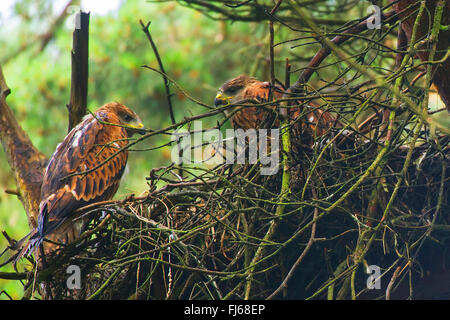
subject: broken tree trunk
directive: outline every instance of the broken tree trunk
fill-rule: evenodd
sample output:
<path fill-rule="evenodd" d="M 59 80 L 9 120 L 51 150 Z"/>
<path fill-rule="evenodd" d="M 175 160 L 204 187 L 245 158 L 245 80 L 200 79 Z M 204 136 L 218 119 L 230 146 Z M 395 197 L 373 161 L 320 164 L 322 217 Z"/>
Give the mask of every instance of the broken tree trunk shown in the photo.
<path fill-rule="evenodd" d="M 71 54 L 72 62 L 71 90 L 70 95 L 70 101 L 67 106 L 69 113 L 69 123 L 68 132 L 80 122 L 86 113 L 87 107 L 88 79 L 88 59 L 89 37 L 89 13 L 80 12 L 77 13 L 75 29 L 73 35 L 73 49 Z"/>

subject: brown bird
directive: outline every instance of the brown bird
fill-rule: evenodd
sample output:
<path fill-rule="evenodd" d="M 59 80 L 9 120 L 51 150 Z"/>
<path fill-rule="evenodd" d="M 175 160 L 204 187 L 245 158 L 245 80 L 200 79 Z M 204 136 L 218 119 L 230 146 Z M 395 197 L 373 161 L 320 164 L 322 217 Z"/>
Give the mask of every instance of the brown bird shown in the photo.
<path fill-rule="evenodd" d="M 247 75 L 241 75 L 224 83 L 219 89 L 214 102 L 217 107 L 228 104 L 253 103 L 263 103 L 267 102 L 271 91 L 273 100 L 281 99 L 285 91 L 279 86 L 271 86 L 269 82 L 263 82 Z M 299 100 L 296 106 L 290 107 L 288 112 L 289 118 L 292 124 L 292 129 L 295 135 L 309 136 L 310 138 L 319 137 L 323 135 L 332 128 L 337 125 L 336 120 L 329 112 L 322 111 L 317 103 L 311 102 L 302 106 Z M 259 128 L 270 111 L 260 105 L 253 107 L 244 107 L 233 114 L 230 120 L 234 128 L 248 129 L 253 128 Z M 268 107 L 274 110 L 278 107 L 275 103 L 274 105 Z M 234 110 L 227 110 L 226 113 L 230 114 Z"/>
<path fill-rule="evenodd" d="M 216 107 L 228 104 L 238 104 L 240 103 L 253 104 L 268 102 L 269 94 L 270 90 L 271 90 L 269 82 L 262 82 L 246 75 L 241 75 L 226 82 L 220 87 L 214 101 Z M 253 128 L 255 129 L 260 127 L 264 118 L 267 114 L 267 110 L 261 107 L 255 106 L 257 107 L 243 107 L 232 116 L 230 120 L 234 128 L 250 129 Z M 282 97 L 282 90 L 278 87 L 272 87 L 272 94 L 275 99 L 278 99 Z M 228 116 L 233 110 L 227 109 L 226 112 Z M 271 106 L 272 110 L 275 106 Z"/>
<path fill-rule="evenodd" d="M 145 134 L 145 130 L 141 120 L 137 114 L 125 106 L 115 101 L 104 105 L 95 112 L 84 117 L 83 121 L 73 128 L 57 147 L 47 166 L 42 184 L 40 209 L 37 228 L 32 231 L 28 245 L 24 248 L 27 255 L 40 246 L 46 238 L 56 239 L 60 241 L 76 238 L 76 234 L 68 234 L 79 232 L 71 219 L 75 210 L 92 203 L 111 199 L 117 190 L 127 162 L 128 153 L 126 148 L 129 138 L 135 133 Z M 68 223 L 70 228 L 65 227 Z"/>

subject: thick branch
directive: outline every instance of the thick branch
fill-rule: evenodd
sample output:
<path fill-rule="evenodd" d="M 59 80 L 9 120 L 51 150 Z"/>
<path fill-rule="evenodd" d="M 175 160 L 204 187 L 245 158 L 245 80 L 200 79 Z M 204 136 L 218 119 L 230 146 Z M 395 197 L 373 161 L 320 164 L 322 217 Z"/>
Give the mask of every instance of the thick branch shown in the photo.
<path fill-rule="evenodd" d="M 0 139 L 8 161 L 15 178 L 17 187 L 19 191 L 19 197 L 26 211 L 30 227 L 34 227 L 39 210 L 40 196 L 41 186 L 46 163 L 46 157 L 34 147 L 28 136 L 18 123 L 12 111 L 6 102 L 6 98 L 11 91 L 6 84 L 1 67 L 0 65 Z"/>
<path fill-rule="evenodd" d="M 1 64 L 5 65 L 13 59 L 19 55 L 27 51 L 28 49 L 33 48 L 36 43 L 40 42 L 39 48 L 39 52 L 41 52 L 45 49 L 48 44 L 54 37 L 56 32 L 60 27 L 70 13 L 69 7 L 73 4 L 73 0 L 69 0 L 63 9 L 60 13 L 54 20 L 46 32 L 37 35 L 28 39 L 28 41 L 19 46 L 16 50 L 10 51 L 8 55 L 2 57 Z"/>
<path fill-rule="evenodd" d="M 224 1 L 186 0 L 175 0 L 181 4 L 185 5 L 199 11 L 208 16 L 218 20 L 225 20 L 249 22 L 262 22 L 272 19 L 268 13 L 273 9 L 270 5 L 266 5 L 253 1 L 244 2 L 239 5 L 227 5 Z M 299 26 L 303 25 L 303 22 L 290 13 L 291 5 L 288 3 L 277 9 L 278 12 L 284 12 L 284 14 L 278 17 L 279 20 L 289 24 Z M 337 19 L 317 17 L 312 17 L 312 20 L 316 23 L 322 25 L 333 25 L 333 26 L 345 24 L 347 22 L 342 19 Z M 314 4 L 317 0 L 313 0 L 309 1 L 305 1 L 300 4 L 304 6 Z M 216 13 L 213 17 L 212 13 Z"/>
<path fill-rule="evenodd" d="M 47 45 L 54 36 L 59 27 L 60 27 L 70 13 L 69 7 L 72 5 L 73 0 L 69 0 L 61 12 L 54 21 L 50 27 L 47 32 L 39 36 L 41 39 L 40 51 L 43 51 Z"/>

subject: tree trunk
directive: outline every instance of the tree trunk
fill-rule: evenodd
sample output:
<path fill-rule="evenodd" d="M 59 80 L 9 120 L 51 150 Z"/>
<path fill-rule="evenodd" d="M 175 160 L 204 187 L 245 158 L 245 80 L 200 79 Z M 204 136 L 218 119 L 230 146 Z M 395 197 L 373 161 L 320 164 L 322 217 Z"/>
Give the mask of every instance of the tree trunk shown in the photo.
<path fill-rule="evenodd" d="M 6 102 L 6 98 L 10 92 L 3 75 L 2 69 L 0 65 L 0 139 L 8 161 L 15 178 L 20 199 L 25 209 L 30 227 L 32 228 L 36 226 L 37 216 L 39 212 L 40 194 L 44 171 L 46 166 L 47 159 L 45 155 L 38 151 L 33 145 L 28 136 L 18 123 L 12 111 Z"/>

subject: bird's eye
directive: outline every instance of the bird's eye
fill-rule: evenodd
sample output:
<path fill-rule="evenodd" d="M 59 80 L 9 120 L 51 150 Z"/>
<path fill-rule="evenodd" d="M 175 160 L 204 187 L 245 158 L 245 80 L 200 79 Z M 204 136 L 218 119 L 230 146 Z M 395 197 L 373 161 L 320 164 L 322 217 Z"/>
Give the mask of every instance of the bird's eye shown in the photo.
<path fill-rule="evenodd" d="M 132 121 L 133 118 L 129 115 L 127 114 L 124 115 L 124 119 L 127 123 L 128 122 Z"/>
<path fill-rule="evenodd" d="M 232 95 L 236 93 L 237 93 L 240 88 L 241 87 L 233 86 L 235 87 L 231 87 L 228 89 L 226 91 L 227 94 Z"/>

